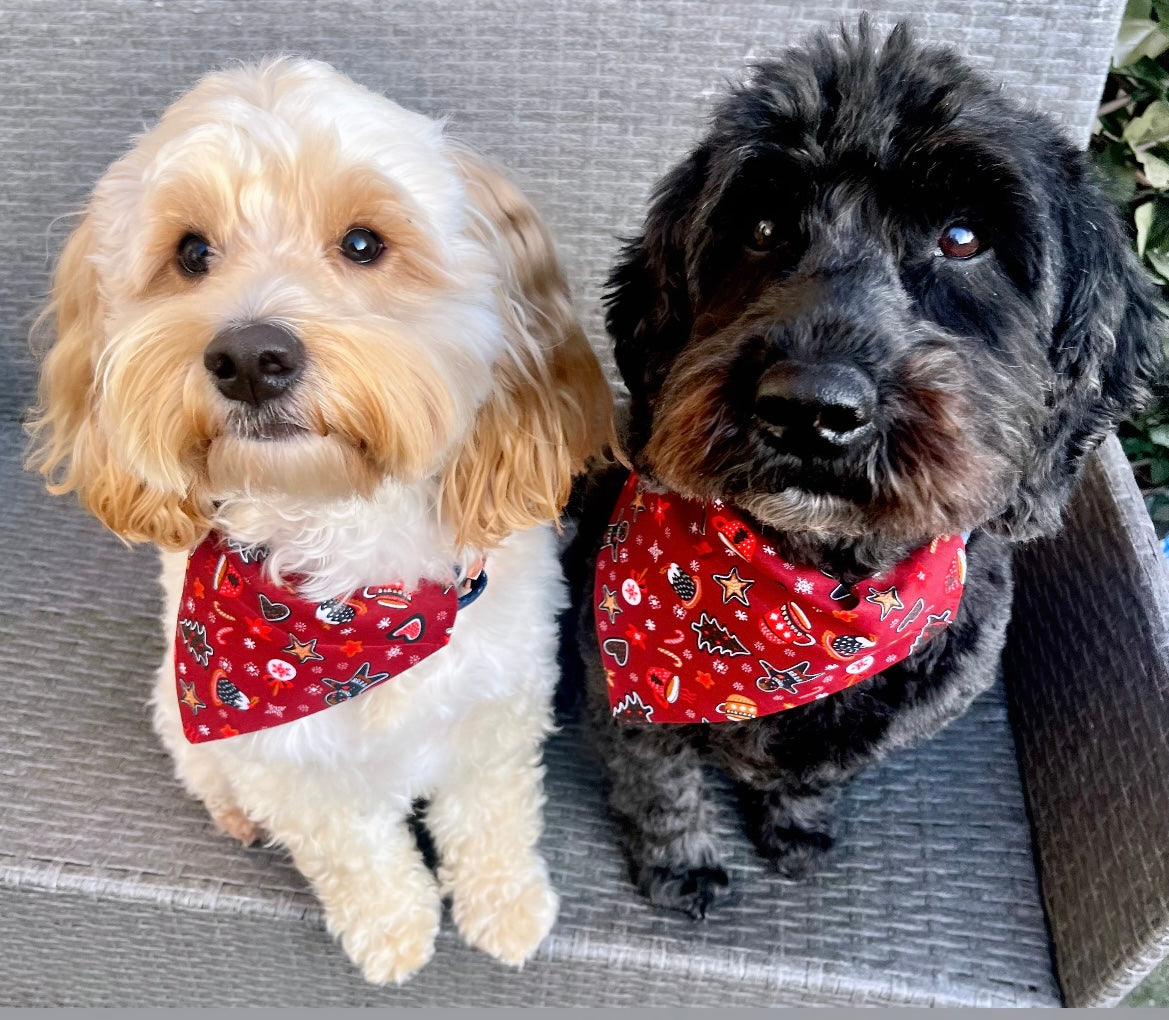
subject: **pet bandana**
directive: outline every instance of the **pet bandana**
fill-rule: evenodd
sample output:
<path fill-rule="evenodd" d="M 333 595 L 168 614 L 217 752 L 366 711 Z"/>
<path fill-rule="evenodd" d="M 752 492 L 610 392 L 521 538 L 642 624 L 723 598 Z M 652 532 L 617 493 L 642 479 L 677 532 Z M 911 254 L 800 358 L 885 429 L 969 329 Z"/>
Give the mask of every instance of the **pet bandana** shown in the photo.
<path fill-rule="evenodd" d="M 470 604 L 484 590 L 486 575 L 481 569 L 462 596 L 456 586 L 425 580 L 409 591 L 400 585 L 368 586 L 349 598 L 312 602 L 300 597 L 291 583 L 273 583 L 261 569 L 266 550 L 234 544 L 213 532 L 190 554 L 179 611 L 175 644 L 176 688 L 185 735 L 194 744 L 281 725 L 342 703 L 413 666 L 448 644 L 458 609 Z"/>
<path fill-rule="evenodd" d="M 622 721 L 673 723 L 742 721 L 796 707 L 851 686 L 907 657 L 953 621 L 966 579 L 965 542 L 961 536 L 938 537 L 885 572 L 847 586 L 816 569 L 784 562 L 757 527 L 721 500 L 708 503 L 647 491 L 634 473 L 624 487 L 597 559 L 595 621 L 613 716 Z"/>

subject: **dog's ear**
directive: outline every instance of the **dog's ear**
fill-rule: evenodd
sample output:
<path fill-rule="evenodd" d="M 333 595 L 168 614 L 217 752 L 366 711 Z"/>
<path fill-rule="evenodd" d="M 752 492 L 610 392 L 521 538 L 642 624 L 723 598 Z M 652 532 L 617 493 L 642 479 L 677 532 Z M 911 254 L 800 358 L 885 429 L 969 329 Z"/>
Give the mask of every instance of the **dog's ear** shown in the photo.
<path fill-rule="evenodd" d="M 1057 296 L 1058 308 L 1048 354 L 1054 382 L 1047 401 L 1049 414 L 1037 452 L 1037 459 L 1007 512 L 988 525 L 990 529 L 1017 539 L 1057 531 L 1064 504 L 1071 495 L 1086 455 L 1147 399 L 1149 385 L 1161 371 L 1166 320 L 1156 304 L 1153 284 L 1138 262 L 1113 206 L 1100 188 L 1084 154 L 1068 150 L 1060 168 L 1061 177 L 1051 187 L 1055 208 L 1054 236 L 1063 264 Z"/>
<path fill-rule="evenodd" d="M 137 479 L 118 464 L 103 433 L 98 376 L 105 339 L 105 308 L 94 263 L 92 214 L 86 216 L 67 241 L 56 270 L 50 300 L 34 328 L 34 338 L 43 333 L 55 333 L 55 339 L 43 362 L 36 405 L 32 411 L 27 428 L 33 441 L 26 465 L 44 475 L 49 492 L 60 494 L 76 491 L 82 504 L 115 533 L 127 541 L 150 541 L 166 548 L 181 549 L 195 545 L 209 523 L 181 494 L 158 491 Z"/>
<path fill-rule="evenodd" d="M 508 346 L 494 369 L 493 391 L 442 480 L 443 518 L 454 525 L 460 546 L 489 549 L 511 532 L 557 519 L 568 497 L 573 476 L 614 437 L 612 393 L 595 354 L 577 320 L 552 241 L 538 213 L 501 170 L 467 150 L 453 152 L 476 212 L 474 229 L 499 262 L 499 304 Z"/>
<path fill-rule="evenodd" d="M 613 339 L 615 360 L 631 397 L 628 445 L 631 451 L 640 449 L 648 439 L 652 426 L 652 404 L 673 360 L 690 335 L 694 323 L 687 273 L 687 242 L 706 177 L 708 152 L 702 147 L 675 168 L 657 185 L 642 233 L 626 243 L 608 280 L 605 295 L 607 328 Z"/>

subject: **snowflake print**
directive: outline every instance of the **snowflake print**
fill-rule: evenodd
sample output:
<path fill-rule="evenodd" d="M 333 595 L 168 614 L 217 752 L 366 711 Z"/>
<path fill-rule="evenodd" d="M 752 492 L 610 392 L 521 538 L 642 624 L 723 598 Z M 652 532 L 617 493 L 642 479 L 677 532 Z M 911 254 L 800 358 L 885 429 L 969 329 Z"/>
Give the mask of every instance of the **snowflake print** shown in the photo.
<path fill-rule="evenodd" d="M 716 661 L 713 665 L 714 670 L 722 674 L 724 674 L 729 670 L 726 664 L 720 661 Z"/>
<path fill-rule="evenodd" d="M 417 665 L 421 661 L 420 656 L 416 655 L 412 655 L 409 659 L 409 664 L 412 666 Z"/>
<path fill-rule="evenodd" d="M 628 562 L 629 556 L 628 550 L 623 548 L 620 552 L 619 556 L 620 562 L 624 563 Z"/>
<path fill-rule="evenodd" d="M 825 666 L 825 670 L 835 670 L 839 668 L 838 664 L 834 663 L 830 663 Z"/>
<path fill-rule="evenodd" d="M 761 653 L 767 650 L 767 646 L 762 642 L 755 642 L 754 646 L 755 650 Z"/>
<path fill-rule="evenodd" d="M 310 710 L 310 706 L 302 703 L 297 706 L 297 710 L 302 713 L 306 713 Z"/>
<path fill-rule="evenodd" d="M 679 619 L 684 619 L 686 612 L 684 608 L 681 605 L 673 607 L 673 612 L 675 616 Z"/>
<path fill-rule="evenodd" d="M 892 663 L 897 661 L 897 656 L 894 654 L 888 654 L 885 661 L 888 663 Z"/>
<path fill-rule="evenodd" d="M 796 654 L 795 650 L 786 647 L 783 651 L 784 655 L 791 658 L 795 658 Z"/>
<path fill-rule="evenodd" d="M 692 522 L 689 527 L 690 533 L 697 535 L 699 532 L 699 527 L 697 523 Z"/>
<path fill-rule="evenodd" d="M 741 691 L 744 689 L 744 685 L 740 682 L 736 681 L 736 682 L 732 684 L 732 688 L 737 691 Z"/>
<path fill-rule="evenodd" d="M 656 631 L 656 623 L 651 619 L 645 622 L 646 629 L 649 631 Z"/>
<path fill-rule="evenodd" d="M 339 632 L 343 635 L 347 635 L 351 634 L 355 632 L 355 628 L 351 627 L 346 627 Z"/>
<path fill-rule="evenodd" d="M 649 547 L 648 551 L 656 564 L 659 558 L 663 555 L 663 551 L 655 540 L 653 544 Z M 615 580 L 615 574 L 613 576 Z"/>
<path fill-rule="evenodd" d="M 721 499 L 715 499 L 712 504 L 718 509 L 722 509 L 725 504 Z"/>
<path fill-rule="evenodd" d="M 315 683 L 308 685 L 305 689 L 307 693 L 315 695 L 321 693 L 323 689 L 320 685 Z"/>
<path fill-rule="evenodd" d="M 392 621 L 389 617 L 382 617 L 377 623 L 377 627 L 380 629 L 386 629 L 390 626 Z"/>
<path fill-rule="evenodd" d="M 651 608 L 656 610 L 661 608 L 661 602 L 658 596 L 654 595 L 651 595 L 648 600 Z"/>
<path fill-rule="evenodd" d="M 684 649 L 682 653 L 682 657 L 687 660 L 693 660 L 693 652 L 688 649 Z"/>
<path fill-rule="evenodd" d="M 667 526 L 663 528 L 663 533 L 665 537 L 669 538 L 672 534 L 671 528 Z"/>
<path fill-rule="evenodd" d="M 198 732 L 203 736 L 208 736 L 210 733 L 210 729 L 205 725 L 199 725 Z"/>
<path fill-rule="evenodd" d="M 813 594 L 814 590 L 814 586 L 811 582 L 804 578 L 799 578 L 795 584 L 795 589 L 798 593 L 805 594 Z"/>
<path fill-rule="evenodd" d="M 693 572 L 698 572 L 702 566 L 697 559 L 692 559 L 689 564 L 689 569 Z"/>
<path fill-rule="evenodd" d="M 741 621 L 746 621 L 748 618 L 748 614 L 744 611 L 738 609 L 735 613 L 735 618 Z"/>
<path fill-rule="evenodd" d="M 255 640 L 249 637 L 244 639 L 243 643 L 246 648 L 250 650 L 254 650 L 256 646 Z"/>
<path fill-rule="evenodd" d="M 314 675 L 320 675 L 324 673 L 324 668 L 320 666 L 314 666 L 311 671 Z"/>
<path fill-rule="evenodd" d="M 250 676 L 254 677 L 259 675 L 259 667 L 254 663 L 247 663 L 244 667 L 246 673 Z"/>
<path fill-rule="evenodd" d="M 771 546 L 766 544 L 762 546 L 762 551 L 767 555 L 772 556 L 776 556 L 775 549 Z"/>
<path fill-rule="evenodd" d="M 616 582 L 617 577 L 617 572 L 614 570 L 610 570 L 609 577 L 610 581 Z"/>
<path fill-rule="evenodd" d="M 644 536 L 640 533 L 635 536 L 635 543 L 639 546 L 644 545 Z"/>
<path fill-rule="evenodd" d="M 188 612 L 193 613 L 195 610 L 195 602 L 193 598 L 188 598 L 186 601 L 186 608 Z"/>
<path fill-rule="evenodd" d="M 753 664 L 749 661 L 745 661 L 741 663 L 741 668 L 743 672 L 753 672 L 755 668 Z"/>
<path fill-rule="evenodd" d="M 686 717 L 693 720 L 696 716 L 696 712 L 692 709 L 687 709 L 685 713 Z"/>
<path fill-rule="evenodd" d="M 391 659 L 397 657 L 401 654 L 401 650 L 399 646 L 395 645 L 390 648 L 386 651 L 386 657 Z"/>
<path fill-rule="evenodd" d="M 230 660 L 221 657 L 218 661 L 219 666 L 225 673 L 229 673 L 232 671 L 233 665 Z"/>
<path fill-rule="evenodd" d="M 207 622 L 210 624 L 217 622 L 218 618 L 217 614 L 214 612 L 210 612 L 207 616 Z"/>
<path fill-rule="evenodd" d="M 185 676 L 187 673 L 187 667 L 185 663 L 180 663 L 178 666 L 178 671 L 181 675 Z"/>
<path fill-rule="evenodd" d="M 304 633 L 308 629 L 307 624 L 302 621 L 298 621 L 293 625 L 293 629 L 300 633 Z"/>
<path fill-rule="evenodd" d="M 266 706 L 265 713 L 273 715 L 277 717 L 282 717 L 285 710 L 285 706 L 270 703 Z"/>
<path fill-rule="evenodd" d="M 435 617 L 436 621 L 441 622 L 445 621 L 448 617 L 448 612 L 444 610 L 436 613 Z"/>
<path fill-rule="evenodd" d="M 789 571 L 795 569 L 793 564 L 786 562 L 782 562 L 782 568 Z"/>

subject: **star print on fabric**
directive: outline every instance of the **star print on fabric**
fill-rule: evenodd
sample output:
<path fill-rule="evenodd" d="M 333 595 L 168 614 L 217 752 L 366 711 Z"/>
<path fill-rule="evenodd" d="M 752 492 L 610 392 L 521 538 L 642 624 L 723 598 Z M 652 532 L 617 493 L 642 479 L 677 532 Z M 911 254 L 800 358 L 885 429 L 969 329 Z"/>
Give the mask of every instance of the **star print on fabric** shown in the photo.
<path fill-rule="evenodd" d="M 754 580 L 740 578 L 737 565 L 725 574 L 714 574 L 712 578 L 722 586 L 722 596 L 724 604 L 734 598 L 746 606 L 750 605 L 747 594 L 751 586 L 755 584 Z"/>
<path fill-rule="evenodd" d="M 697 623 L 691 623 L 691 628 L 697 635 L 697 646 L 700 651 L 731 657 L 750 654 L 737 637 L 715 619 L 704 612 Z"/>
<path fill-rule="evenodd" d="M 706 689 L 710 689 L 713 686 L 714 680 L 709 672 L 700 671 L 696 673 L 695 681 Z"/>
<path fill-rule="evenodd" d="M 671 503 L 659 495 L 655 499 L 653 511 L 652 512 L 656 523 L 661 526 L 664 520 L 665 514 Z"/>
<path fill-rule="evenodd" d="M 867 602 L 880 606 L 881 610 L 880 620 L 884 621 L 891 610 L 904 608 L 895 586 L 883 591 L 879 591 L 874 588 L 866 598 Z"/>
<path fill-rule="evenodd" d="M 615 616 L 623 612 L 617 601 L 617 593 L 609 588 L 607 585 L 603 585 L 603 590 L 604 596 L 599 605 L 598 608 L 608 613 L 610 625 L 615 621 Z"/>
<path fill-rule="evenodd" d="M 644 650 L 646 649 L 645 640 L 645 634 L 631 624 L 626 628 L 625 635 L 631 645 L 637 646 Z"/>
<path fill-rule="evenodd" d="M 273 628 L 256 618 L 244 617 L 249 633 L 263 640 L 267 640 Z"/>
<path fill-rule="evenodd" d="M 349 640 L 341 647 L 346 656 L 352 658 L 353 656 L 362 652 L 363 648 L 362 642 L 357 640 Z"/>
<path fill-rule="evenodd" d="M 201 580 L 195 579 L 192 585 L 192 591 L 196 598 L 203 598 L 205 595 L 205 588 Z"/>
<path fill-rule="evenodd" d="M 765 669 L 765 675 L 756 679 L 756 684 L 760 690 L 767 692 L 773 692 L 781 688 L 790 693 L 796 693 L 798 684 L 814 680 L 823 674 L 810 672 L 810 662 L 805 660 L 783 670 L 778 669 L 765 660 L 759 660 L 759 665 Z"/>
<path fill-rule="evenodd" d="M 180 681 L 182 693 L 179 699 L 180 703 L 185 704 L 191 711 L 193 715 L 197 715 L 199 710 L 206 707 L 206 704 L 199 699 L 195 691 L 195 683 L 190 684 Z"/>
<path fill-rule="evenodd" d="M 633 520 L 636 521 L 639 514 L 646 509 L 644 501 L 644 494 L 639 491 L 631 502 L 630 507 L 633 513 Z"/>
<path fill-rule="evenodd" d="M 324 657 L 316 652 L 316 645 L 318 638 L 314 638 L 306 643 L 301 642 L 293 635 L 289 635 L 290 641 L 289 646 L 281 651 L 294 655 L 300 663 L 312 660 L 324 661 Z"/>

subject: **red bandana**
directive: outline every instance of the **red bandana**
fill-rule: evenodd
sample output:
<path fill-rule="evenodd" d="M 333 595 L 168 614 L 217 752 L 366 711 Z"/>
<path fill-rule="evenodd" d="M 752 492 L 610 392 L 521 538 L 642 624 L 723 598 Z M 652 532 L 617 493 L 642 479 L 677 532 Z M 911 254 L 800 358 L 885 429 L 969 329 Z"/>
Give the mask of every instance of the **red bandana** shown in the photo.
<path fill-rule="evenodd" d="M 424 581 L 412 591 L 397 585 L 367 587 L 349 598 L 310 602 L 299 596 L 291 583 L 274 584 L 262 571 L 263 549 L 240 546 L 212 532 L 191 554 L 181 597 L 175 643 L 176 690 L 187 740 L 196 744 L 281 725 L 341 703 L 408 669 L 448 644 L 459 604 L 469 604 L 482 588 L 487 576 L 481 573 L 472 592 L 460 598 L 456 586 Z"/>
<path fill-rule="evenodd" d="M 649 493 L 632 474 L 616 506 L 597 563 L 595 620 L 614 718 L 659 724 L 740 721 L 792 708 L 842 690 L 902 660 L 952 622 L 960 601 L 965 577 L 964 540 L 959 536 L 942 536 L 911 554 L 891 569 L 847 587 L 820 571 L 783 562 L 759 531 L 728 505 L 687 500 L 673 493 Z"/>

